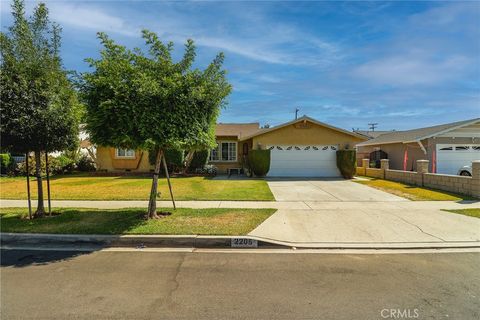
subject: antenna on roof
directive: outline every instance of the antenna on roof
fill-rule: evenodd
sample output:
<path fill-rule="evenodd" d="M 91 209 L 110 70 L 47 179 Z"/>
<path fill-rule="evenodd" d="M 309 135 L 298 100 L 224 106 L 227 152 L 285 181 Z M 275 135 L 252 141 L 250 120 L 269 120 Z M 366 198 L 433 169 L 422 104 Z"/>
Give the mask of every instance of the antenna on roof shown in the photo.
<path fill-rule="evenodd" d="M 376 130 L 375 129 L 378 125 L 378 123 L 369 123 L 368 122 L 369 128 L 372 132 Z"/>
<path fill-rule="evenodd" d="M 298 118 L 298 113 L 300 109 L 298 108 L 296 108 L 295 111 L 295 120 L 299 119 Z"/>

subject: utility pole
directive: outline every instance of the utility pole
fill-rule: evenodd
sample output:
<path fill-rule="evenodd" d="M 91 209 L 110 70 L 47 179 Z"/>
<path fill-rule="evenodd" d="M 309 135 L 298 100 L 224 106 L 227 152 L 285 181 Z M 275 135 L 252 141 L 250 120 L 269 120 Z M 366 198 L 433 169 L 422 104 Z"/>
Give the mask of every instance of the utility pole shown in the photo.
<path fill-rule="evenodd" d="M 296 121 L 298 117 L 298 113 L 300 109 L 298 108 L 296 108 L 295 111 L 295 119 Z"/>
<path fill-rule="evenodd" d="M 369 128 L 372 132 L 376 130 L 375 129 L 378 125 L 378 123 L 369 123 L 368 122 Z"/>

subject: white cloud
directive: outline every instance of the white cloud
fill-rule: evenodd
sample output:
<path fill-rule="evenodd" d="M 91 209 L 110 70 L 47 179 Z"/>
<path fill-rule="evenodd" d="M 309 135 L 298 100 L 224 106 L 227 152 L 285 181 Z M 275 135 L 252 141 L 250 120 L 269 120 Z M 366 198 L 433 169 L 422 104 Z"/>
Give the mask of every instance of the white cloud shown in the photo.
<path fill-rule="evenodd" d="M 441 83 L 445 81 L 457 78 L 459 73 L 467 69 L 471 60 L 464 56 L 456 56 L 445 58 L 439 61 L 431 58 L 413 54 L 411 55 L 399 55 L 382 58 L 368 62 L 354 69 L 353 74 L 357 76 L 387 85 L 427 85 Z"/>
<path fill-rule="evenodd" d="M 98 31 L 121 34 L 128 36 L 138 36 L 140 33 L 139 29 L 132 26 L 123 19 L 119 17 L 110 14 L 98 7 L 91 5 L 79 4 L 60 2 L 52 2 L 48 4 L 52 20 L 66 26 L 71 26 L 75 28 L 95 30 L 93 31 L 100 32 Z"/>

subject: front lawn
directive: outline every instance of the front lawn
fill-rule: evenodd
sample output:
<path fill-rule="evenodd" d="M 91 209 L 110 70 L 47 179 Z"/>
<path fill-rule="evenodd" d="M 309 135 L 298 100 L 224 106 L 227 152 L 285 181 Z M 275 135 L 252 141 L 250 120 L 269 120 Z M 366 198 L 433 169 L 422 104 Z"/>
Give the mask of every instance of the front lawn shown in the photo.
<path fill-rule="evenodd" d="M 371 178 L 367 178 L 367 180 L 353 180 L 354 182 L 366 185 L 387 192 L 412 200 L 419 201 L 425 200 L 438 201 L 450 201 L 471 200 L 474 198 L 464 195 L 456 194 L 444 191 L 415 186 L 393 181 Z"/>
<path fill-rule="evenodd" d="M 450 212 L 464 215 L 473 217 L 480 218 L 480 209 L 476 208 L 472 208 L 470 209 L 466 209 L 448 210 L 443 210 Z"/>
<path fill-rule="evenodd" d="M 173 213 L 158 220 L 148 220 L 143 219 L 146 209 L 127 209 L 107 210 L 66 208 L 53 210 L 60 215 L 31 220 L 25 219 L 28 214 L 28 209 L 22 208 L 5 208 L 0 210 L 0 220 L 2 232 L 28 233 L 85 234 L 160 234 L 171 235 L 175 234 L 182 235 L 246 235 L 276 211 L 275 209 L 192 209 L 180 208 L 176 210 L 168 209 L 162 209 Z"/>
<path fill-rule="evenodd" d="M 52 199 L 59 200 L 147 200 L 150 194 L 151 178 L 147 177 L 122 176 L 116 177 L 84 176 L 78 175 L 53 176 L 50 183 Z M 228 180 L 220 180 L 204 177 L 180 177 L 171 179 L 174 196 L 178 200 L 275 200 L 266 182 L 262 179 Z M 0 199 L 26 199 L 26 177 L 7 178 L 3 176 L 0 180 Z M 159 178 L 159 184 L 160 200 L 168 200 L 170 197 L 167 183 L 165 178 Z M 32 197 L 35 199 L 37 187 L 35 179 L 31 179 Z"/>

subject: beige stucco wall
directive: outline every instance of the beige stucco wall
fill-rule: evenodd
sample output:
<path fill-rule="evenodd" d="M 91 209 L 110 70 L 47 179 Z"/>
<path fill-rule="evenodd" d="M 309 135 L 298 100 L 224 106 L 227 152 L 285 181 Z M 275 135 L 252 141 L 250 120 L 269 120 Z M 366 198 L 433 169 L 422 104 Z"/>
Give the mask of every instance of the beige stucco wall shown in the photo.
<path fill-rule="evenodd" d="M 253 149 L 264 148 L 270 145 L 328 145 L 339 144 L 341 149 L 347 147 L 353 149 L 356 144 L 366 140 L 366 139 L 354 136 L 315 124 L 307 121 L 307 124 L 294 124 L 253 137 Z"/>
<path fill-rule="evenodd" d="M 243 145 L 246 144 L 249 146 L 248 149 L 251 149 L 251 140 L 240 142 L 236 136 L 217 136 L 215 141 L 219 142 L 224 141 L 224 142 L 231 141 L 237 141 L 237 161 L 232 162 L 230 161 L 209 161 L 208 163 L 212 165 L 216 166 L 219 173 L 227 173 L 228 168 L 243 168 L 244 155 L 243 154 Z"/>
<path fill-rule="evenodd" d="M 121 158 L 116 158 L 115 153 L 115 148 L 105 147 L 97 147 L 96 157 L 97 171 L 118 172 L 125 172 L 129 171 L 134 172 L 149 172 L 153 170 L 153 166 L 149 164 L 148 156 L 148 152 L 146 151 L 137 150 L 135 154 L 135 158 L 131 159 Z"/>

